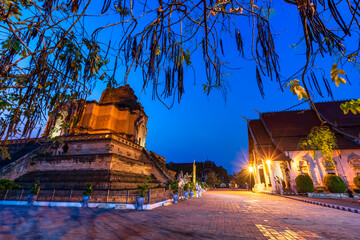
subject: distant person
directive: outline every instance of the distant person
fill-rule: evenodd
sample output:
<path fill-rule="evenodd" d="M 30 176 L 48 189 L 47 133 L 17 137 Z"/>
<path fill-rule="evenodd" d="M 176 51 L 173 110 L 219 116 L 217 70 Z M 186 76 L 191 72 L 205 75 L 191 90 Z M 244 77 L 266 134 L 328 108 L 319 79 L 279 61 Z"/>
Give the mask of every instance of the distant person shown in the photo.
<path fill-rule="evenodd" d="M 249 190 L 249 187 L 247 181 L 245 184 L 246 190 Z"/>

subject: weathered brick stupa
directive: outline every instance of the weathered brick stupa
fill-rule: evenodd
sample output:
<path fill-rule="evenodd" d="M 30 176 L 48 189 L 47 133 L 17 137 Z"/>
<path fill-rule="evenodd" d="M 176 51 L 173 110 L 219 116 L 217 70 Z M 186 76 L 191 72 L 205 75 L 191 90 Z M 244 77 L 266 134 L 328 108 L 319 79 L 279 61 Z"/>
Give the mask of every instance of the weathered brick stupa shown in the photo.
<path fill-rule="evenodd" d="M 87 101 L 83 110 L 79 110 L 69 104 L 68 108 L 49 118 L 45 131 L 41 138 L 37 140 L 11 140 L 8 146 L 11 159 L 1 159 L 0 164 L 0 178 L 8 178 L 23 186 L 29 186 L 36 180 L 40 180 L 42 189 L 81 189 L 88 183 L 93 183 L 95 189 L 132 189 L 144 181 L 146 176 L 151 176 L 150 187 L 161 186 L 174 179 L 174 173 L 167 169 L 165 159 L 159 155 L 145 149 L 147 130 L 147 116 L 130 86 L 126 85 L 115 89 L 106 89 L 102 94 L 100 101 Z M 76 127 L 65 131 L 60 127 L 65 119 L 73 116 L 75 111 L 78 115 L 80 120 Z M 57 137 L 62 141 L 56 142 L 46 139 Z"/>

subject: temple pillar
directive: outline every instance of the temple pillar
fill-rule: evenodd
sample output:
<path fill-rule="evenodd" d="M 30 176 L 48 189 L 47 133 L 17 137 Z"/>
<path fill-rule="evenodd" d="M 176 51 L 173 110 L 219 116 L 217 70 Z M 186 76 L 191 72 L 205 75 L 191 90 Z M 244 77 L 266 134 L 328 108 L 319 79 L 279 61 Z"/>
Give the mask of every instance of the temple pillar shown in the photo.
<path fill-rule="evenodd" d="M 255 166 L 255 174 L 256 172 L 255 180 L 256 184 L 261 184 L 260 171 L 258 166 L 258 162 L 256 161 L 254 168 Z"/>
<path fill-rule="evenodd" d="M 276 193 L 276 187 L 275 180 L 274 171 L 274 167 L 273 165 L 275 164 L 269 163 L 267 165 L 268 169 L 269 167 L 270 179 L 272 188 L 272 192 L 275 193 Z"/>
<path fill-rule="evenodd" d="M 290 183 L 289 183 L 286 171 L 286 169 L 285 164 L 287 167 L 286 161 L 284 164 L 284 161 L 280 163 L 280 166 L 284 182 L 285 182 L 285 185 L 287 189 L 290 189 Z"/>
<path fill-rule="evenodd" d="M 267 173 L 266 168 L 268 167 L 265 163 L 263 159 L 262 160 L 264 175 L 265 180 L 266 188 L 268 188 L 270 183 L 268 174 Z"/>
<path fill-rule="evenodd" d="M 290 162 L 288 161 L 287 163 L 288 165 L 290 177 L 291 182 L 291 186 L 290 186 L 292 191 L 295 193 L 297 193 L 296 184 L 294 174 L 292 169 L 291 166 Z"/>

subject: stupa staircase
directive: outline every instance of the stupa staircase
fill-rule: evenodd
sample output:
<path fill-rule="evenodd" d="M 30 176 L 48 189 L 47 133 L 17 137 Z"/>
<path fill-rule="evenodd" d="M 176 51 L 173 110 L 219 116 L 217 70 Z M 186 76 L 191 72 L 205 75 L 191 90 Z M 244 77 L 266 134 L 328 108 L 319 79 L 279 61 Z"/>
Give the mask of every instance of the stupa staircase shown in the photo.
<path fill-rule="evenodd" d="M 154 153 L 150 152 L 149 152 L 145 149 L 143 150 L 145 154 L 149 160 L 150 163 L 159 170 L 164 177 L 168 182 L 172 182 L 174 180 L 173 177 L 169 171 L 163 163 L 156 157 Z"/>
<path fill-rule="evenodd" d="M 48 147 L 49 143 L 44 142 L 40 140 L 39 141 L 29 140 L 24 143 L 17 142 L 16 140 L 11 141 L 6 147 L 8 147 L 8 151 L 11 157 L 10 159 L 0 159 L 0 175 L 4 178 L 10 178 L 18 175 L 19 178 L 19 174 L 12 175 L 11 172 L 17 172 L 13 169 L 22 169 L 25 174 L 27 167 L 31 166 L 30 165 L 30 156 L 36 155 L 35 153 L 41 148 Z M 15 179 L 10 179 L 13 180 Z"/>

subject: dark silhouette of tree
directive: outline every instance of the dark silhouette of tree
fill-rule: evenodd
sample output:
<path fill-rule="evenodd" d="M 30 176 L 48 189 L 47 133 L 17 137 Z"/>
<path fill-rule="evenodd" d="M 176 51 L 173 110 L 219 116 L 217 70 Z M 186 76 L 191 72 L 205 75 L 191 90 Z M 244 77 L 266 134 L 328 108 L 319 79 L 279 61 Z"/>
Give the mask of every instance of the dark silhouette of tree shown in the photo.
<path fill-rule="evenodd" d="M 196 162 L 196 172 L 197 180 L 202 182 L 206 181 L 206 176 L 207 178 L 208 173 L 212 172 L 216 173 L 219 179 L 221 179 L 221 182 L 228 183 L 229 183 L 230 179 L 229 175 L 226 169 L 225 169 L 221 166 L 217 166 L 214 162 L 210 161 L 207 161 L 203 162 Z M 193 168 L 192 163 L 173 163 L 171 162 L 167 164 L 167 168 L 171 170 L 176 172 L 176 174 L 179 174 L 181 170 L 185 175 L 185 173 L 192 174 Z"/>
<path fill-rule="evenodd" d="M 233 175 L 232 181 L 236 183 L 241 188 L 245 188 L 246 186 L 246 184 L 248 184 L 248 188 L 250 189 L 254 186 L 255 182 L 254 175 L 249 172 L 247 168 L 243 168 L 237 173 Z"/>
<path fill-rule="evenodd" d="M 220 184 L 223 182 L 218 178 L 218 174 L 212 171 L 207 174 L 207 178 L 205 180 L 206 184 L 207 184 L 212 187 L 216 187 L 215 186 Z"/>

